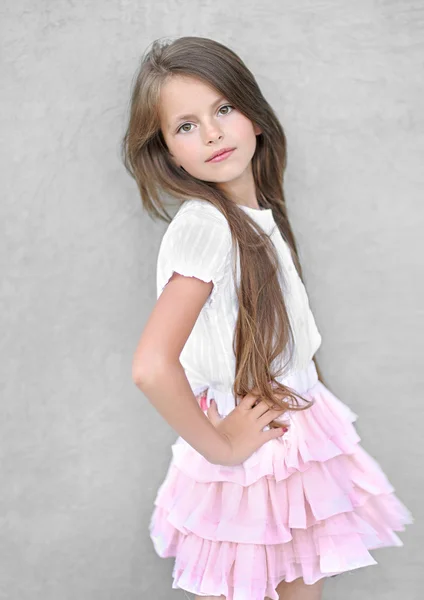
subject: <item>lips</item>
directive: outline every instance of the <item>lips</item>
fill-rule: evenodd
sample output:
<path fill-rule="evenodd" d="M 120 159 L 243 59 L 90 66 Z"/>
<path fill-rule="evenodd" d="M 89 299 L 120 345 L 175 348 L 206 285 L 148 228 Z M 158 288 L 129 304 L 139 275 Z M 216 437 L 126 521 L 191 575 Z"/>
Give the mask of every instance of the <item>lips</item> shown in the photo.
<path fill-rule="evenodd" d="M 232 151 L 236 149 L 233 147 L 227 147 L 215 152 L 208 158 L 206 162 L 208 162 L 212 160 L 217 157 Z"/>

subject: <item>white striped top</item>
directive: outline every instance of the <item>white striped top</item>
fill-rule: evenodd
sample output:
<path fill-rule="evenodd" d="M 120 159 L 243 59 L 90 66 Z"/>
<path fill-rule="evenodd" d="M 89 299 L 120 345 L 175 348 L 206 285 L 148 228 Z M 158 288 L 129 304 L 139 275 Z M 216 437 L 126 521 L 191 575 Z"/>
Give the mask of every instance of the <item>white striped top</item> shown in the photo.
<path fill-rule="evenodd" d="M 192 389 L 207 385 L 221 392 L 230 392 L 235 376 L 235 357 L 232 346 L 238 310 L 238 303 L 232 269 L 232 247 L 231 234 L 226 218 L 209 202 L 198 199 L 185 200 L 175 215 L 162 238 L 157 261 L 157 298 L 174 272 L 195 277 L 207 282 L 212 281 L 214 285 L 211 293 L 203 307 L 180 356 L 180 360 Z M 271 209 L 256 209 L 239 205 L 240 209 L 246 211 L 262 228 L 269 235 L 277 250 L 281 268 L 280 280 L 294 336 L 294 355 L 289 367 L 278 380 L 283 381 L 294 372 L 306 369 L 321 343 L 321 337 L 310 309 L 307 293 L 293 263 L 291 252 L 276 224 Z M 240 276 L 240 265 L 238 260 L 236 275 L 237 284 Z"/>

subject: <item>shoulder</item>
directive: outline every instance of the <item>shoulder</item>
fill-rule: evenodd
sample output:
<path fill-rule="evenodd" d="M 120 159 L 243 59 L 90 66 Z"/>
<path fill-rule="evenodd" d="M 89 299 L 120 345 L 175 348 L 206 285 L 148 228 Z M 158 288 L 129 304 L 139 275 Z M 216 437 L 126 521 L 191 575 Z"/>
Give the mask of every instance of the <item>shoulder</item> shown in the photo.
<path fill-rule="evenodd" d="M 214 206 L 210 203 L 206 201 L 198 199 L 191 199 L 185 201 L 178 210 L 169 225 L 164 234 L 161 245 L 164 247 L 171 247 L 175 245 L 179 247 L 189 246 L 192 248 L 198 246 L 204 247 L 207 241 L 219 246 L 221 249 L 225 246 L 231 246 L 231 232 L 227 221 L 224 215 Z"/>
<path fill-rule="evenodd" d="M 179 226 L 186 221 L 193 221 L 200 220 L 204 222 L 206 227 L 209 223 L 216 227 L 220 225 L 222 229 L 229 229 L 228 223 L 225 217 L 214 205 L 207 201 L 195 198 L 184 201 L 184 202 L 178 210 L 170 224 L 174 226 Z"/>
<path fill-rule="evenodd" d="M 231 256 L 232 240 L 230 229 L 226 219 L 216 207 L 203 200 L 191 199 L 184 202 L 175 215 L 164 234 L 159 250 L 157 267 L 157 277 L 158 293 L 159 295 L 174 271 L 183 275 L 196 277 L 208 282 L 213 280 L 214 286 L 213 292 L 208 302 L 211 305 L 227 272 L 227 265 Z"/>

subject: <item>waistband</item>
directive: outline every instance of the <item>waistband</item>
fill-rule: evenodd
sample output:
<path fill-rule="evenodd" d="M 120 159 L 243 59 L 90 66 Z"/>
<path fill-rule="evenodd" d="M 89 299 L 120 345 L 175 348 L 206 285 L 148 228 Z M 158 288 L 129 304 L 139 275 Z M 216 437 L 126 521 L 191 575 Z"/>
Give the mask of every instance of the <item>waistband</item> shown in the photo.
<path fill-rule="evenodd" d="M 235 401 L 233 393 L 219 390 L 206 384 L 197 386 L 192 388 L 193 392 L 196 396 L 206 391 L 204 395 L 202 409 L 206 410 L 210 405 L 210 399 L 213 398 L 217 405 L 218 411 L 223 417 L 228 414 L 235 408 Z M 286 377 L 276 377 L 277 381 L 301 394 L 305 393 L 317 383 L 318 377 L 314 361 L 312 359 L 305 369 L 295 371 Z"/>
<path fill-rule="evenodd" d="M 277 380 L 281 383 L 293 389 L 301 394 L 306 392 L 310 389 L 316 384 L 318 380 L 318 376 L 315 364 L 311 359 L 306 369 L 295 371 L 286 377 L 281 378 L 277 376 Z"/>

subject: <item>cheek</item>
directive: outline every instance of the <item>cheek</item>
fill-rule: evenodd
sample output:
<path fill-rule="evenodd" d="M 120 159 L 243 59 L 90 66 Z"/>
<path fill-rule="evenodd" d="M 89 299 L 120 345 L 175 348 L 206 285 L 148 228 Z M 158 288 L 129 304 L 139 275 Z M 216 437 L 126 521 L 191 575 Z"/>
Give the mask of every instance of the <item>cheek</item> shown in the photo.
<path fill-rule="evenodd" d="M 189 159 L 190 155 L 190 147 L 194 144 L 190 144 L 190 140 L 186 139 L 190 136 L 185 137 L 183 134 L 174 136 L 166 137 L 165 138 L 166 145 L 170 154 L 171 154 L 175 161 L 181 164 L 181 161 Z"/>
<path fill-rule="evenodd" d="M 239 113 L 235 117 L 233 124 L 234 129 L 240 137 L 246 140 L 250 139 L 254 142 L 256 137 L 253 124 L 251 121 Z"/>
<path fill-rule="evenodd" d="M 199 141 L 195 139 L 195 135 L 186 135 L 182 134 L 181 136 L 174 140 L 173 147 L 173 155 L 181 160 L 179 161 L 190 162 L 191 160 L 198 159 L 199 152 L 198 149 Z"/>

